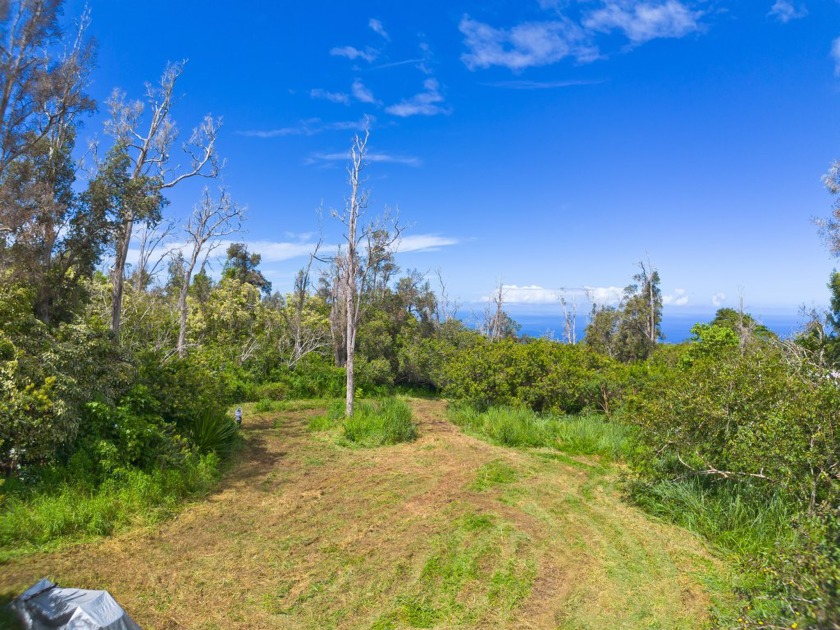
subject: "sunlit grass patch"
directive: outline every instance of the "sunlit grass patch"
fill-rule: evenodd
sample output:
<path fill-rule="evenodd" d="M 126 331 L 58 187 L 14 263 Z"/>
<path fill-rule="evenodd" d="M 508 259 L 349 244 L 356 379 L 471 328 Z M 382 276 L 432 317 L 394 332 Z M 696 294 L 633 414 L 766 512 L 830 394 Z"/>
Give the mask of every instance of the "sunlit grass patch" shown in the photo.
<path fill-rule="evenodd" d="M 477 470 L 476 479 L 471 485 L 471 489 L 481 492 L 498 485 L 513 483 L 518 479 L 519 475 L 518 471 L 503 461 L 501 460 L 494 460 L 482 466 Z"/>
<path fill-rule="evenodd" d="M 468 513 L 454 520 L 451 531 L 439 536 L 413 584 L 395 599 L 393 609 L 378 619 L 373 628 L 420 627 L 455 627 L 479 625 L 508 620 L 512 612 L 530 594 L 536 573 L 536 563 L 530 552 L 528 537 L 493 514 L 481 513 Z"/>
<path fill-rule="evenodd" d="M 340 438 L 347 443 L 368 447 L 374 447 L 412 441 L 417 438 L 417 427 L 408 404 L 400 398 L 391 397 L 378 400 L 370 400 L 356 401 L 353 416 L 344 418 L 345 404 L 342 400 L 335 400 L 328 409 L 326 414 L 318 416 L 310 420 L 308 427 L 310 431 L 317 432 L 329 431 L 340 428 Z"/>
<path fill-rule="evenodd" d="M 219 459 L 212 451 L 209 455 L 189 457 L 182 469 L 157 470 L 149 473 L 138 470 L 122 470 L 94 491 L 85 485 L 67 482 L 55 489 L 26 496 L 11 495 L 4 498 L 3 509 L 0 513 L 0 561 L 45 545 L 56 546 L 62 543 L 78 541 L 87 537 L 108 535 L 127 526 L 155 523 L 172 514 L 184 497 L 205 494 L 219 477 Z"/>
<path fill-rule="evenodd" d="M 471 433 L 499 445 L 515 447 L 542 447 L 558 449 L 569 454 L 597 455 L 611 459 L 618 459 L 629 453 L 631 429 L 622 424 L 606 420 L 601 415 L 569 416 L 540 415 L 523 408 L 491 408 L 483 412 L 467 405 L 450 405 L 449 417 L 456 424 Z"/>

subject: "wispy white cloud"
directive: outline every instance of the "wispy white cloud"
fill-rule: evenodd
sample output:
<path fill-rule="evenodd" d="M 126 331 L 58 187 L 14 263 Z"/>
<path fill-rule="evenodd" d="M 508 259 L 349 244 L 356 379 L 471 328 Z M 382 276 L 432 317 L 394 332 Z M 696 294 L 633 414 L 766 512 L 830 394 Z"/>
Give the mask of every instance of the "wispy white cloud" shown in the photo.
<path fill-rule="evenodd" d="M 835 75 L 840 76 L 840 37 L 833 40 L 831 50 L 831 56 L 834 61 L 835 65 Z"/>
<path fill-rule="evenodd" d="M 418 157 L 383 153 L 370 152 L 365 154 L 365 161 L 369 163 L 390 163 L 418 167 L 422 165 L 422 161 Z M 307 164 L 314 164 L 340 161 L 344 162 L 349 161 L 350 157 L 349 152 L 338 152 L 334 153 L 313 153 L 306 161 Z"/>
<path fill-rule="evenodd" d="M 366 125 L 366 120 L 326 122 L 316 118 L 303 120 L 292 126 L 265 130 L 248 130 L 236 132 L 238 135 L 257 138 L 272 138 L 301 135 L 308 136 L 314 135 L 328 131 L 364 130 Z"/>
<path fill-rule="evenodd" d="M 437 235 L 410 235 L 401 237 L 397 243 L 395 249 L 396 253 L 421 252 L 438 251 L 441 247 L 457 245 L 459 243 L 459 239 L 451 237 L 445 237 Z"/>
<path fill-rule="evenodd" d="M 370 63 L 374 61 L 378 56 L 379 52 L 375 49 L 368 47 L 363 50 L 361 50 L 351 46 L 344 46 L 342 47 L 335 47 L 330 50 L 330 55 L 344 57 L 354 61 L 357 59 L 362 59 Z"/>
<path fill-rule="evenodd" d="M 611 286 L 609 287 L 586 287 L 586 292 L 593 302 L 600 305 L 617 305 L 621 300 L 624 294 L 624 289 L 620 287 Z"/>
<path fill-rule="evenodd" d="M 714 294 L 711 299 L 712 305 L 715 307 L 721 307 L 725 303 L 726 299 L 726 295 L 720 292 Z"/>
<path fill-rule="evenodd" d="M 678 0 L 667 0 L 663 2 L 638 2 L 631 0 L 614 0 L 606 2 L 604 7 L 593 12 L 584 19 L 583 24 L 586 29 L 599 32 L 622 31 L 633 43 L 640 43 L 659 38 L 678 38 L 698 30 L 701 12 L 692 10 Z"/>
<path fill-rule="evenodd" d="M 483 85 L 507 89 L 522 90 L 531 90 L 556 89 L 579 86 L 595 85 L 604 83 L 604 80 L 577 80 L 555 81 L 540 81 L 518 80 L 502 81 L 487 83 Z"/>
<path fill-rule="evenodd" d="M 308 256 L 315 250 L 316 242 L 312 240 L 312 234 L 301 234 L 296 239 L 294 235 L 284 235 L 291 238 L 287 241 L 256 240 L 252 241 L 235 240 L 219 240 L 207 260 L 214 266 L 225 259 L 228 247 L 234 243 L 244 242 L 249 251 L 260 255 L 263 263 L 275 263 Z M 192 251 L 192 243 L 177 241 L 173 241 L 161 245 L 161 254 L 177 255 L 179 253 L 186 255 Z M 139 250 L 131 248 L 126 259 L 129 264 L 136 264 L 139 259 Z M 329 253 L 337 250 L 337 245 L 321 245 L 320 252 Z"/>
<path fill-rule="evenodd" d="M 537 285 L 527 285 L 523 286 L 513 285 L 502 285 L 502 291 L 505 303 L 516 304 L 541 304 L 558 303 L 563 293 L 557 289 L 550 289 Z M 482 296 L 481 301 L 488 302 L 492 300 L 493 296 Z"/>
<path fill-rule="evenodd" d="M 386 112 L 399 117 L 408 117 L 416 115 L 421 115 L 430 116 L 440 114 L 446 114 L 451 111 L 440 104 L 444 102 L 444 98 L 440 92 L 439 85 L 436 79 L 430 78 L 424 81 L 424 91 L 400 102 L 386 108 Z"/>
<path fill-rule="evenodd" d="M 424 58 L 416 58 L 412 59 L 409 59 L 381 64 L 376 66 L 371 67 L 370 70 L 379 70 L 392 68 L 401 66 L 406 65 L 415 65 L 420 64 L 424 62 Z"/>
<path fill-rule="evenodd" d="M 380 20 L 373 18 L 369 19 L 369 27 L 376 33 L 382 37 L 387 41 L 390 41 L 390 37 Z"/>
<path fill-rule="evenodd" d="M 464 37 L 468 51 L 460 57 L 469 69 L 486 68 L 493 66 L 501 66 L 516 70 L 551 64 L 567 57 L 574 57 L 581 61 L 597 58 L 597 50 L 588 43 L 585 32 L 577 25 L 567 19 L 519 24 L 509 29 L 496 28 L 464 16 L 458 26 Z"/>
<path fill-rule="evenodd" d="M 803 5 L 797 6 L 789 0 L 776 0 L 767 15 L 774 17 L 782 23 L 786 23 L 792 20 L 803 18 L 808 14 L 807 8 Z"/>
<path fill-rule="evenodd" d="M 314 99 L 326 100 L 337 103 L 349 105 L 350 101 L 350 97 L 348 94 L 339 92 L 332 92 L 318 88 L 310 90 L 310 97 Z"/>
<path fill-rule="evenodd" d="M 502 290 L 505 302 L 512 304 L 558 304 L 562 297 L 569 301 L 590 302 L 600 305 L 615 305 L 619 303 L 623 295 L 623 289 L 619 287 L 590 287 L 568 288 L 547 288 L 537 285 L 503 285 Z M 491 301 L 492 295 L 482 296 L 481 301 Z"/>
<path fill-rule="evenodd" d="M 685 289 L 676 289 L 673 294 L 663 296 L 663 305 L 680 306 L 685 306 L 689 304 L 689 299 Z"/>
<path fill-rule="evenodd" d="M 353 96 L 359 101 L 364 103 L 375 104 L 377 101 L 371 90 L 364 85 L 361 80 L 357 79 L 353 82 L 351 89 Z"/>
<path fill-rule="evenodd" d="M 552 13 L 553 19 L 523 23 L 509 28 L 499 28 L 474 20 L 465 14 L 459 25 L 467 51 L 460 58 L 470 70 L 500 66 L 516 71 L 535 66 L 550 65 L 569 57 L 583 63 L 591 62 L 602 57 L 596 41 L 598 35 L 620 31 L 635 45 L 659 38 L 679 38 L 700 30 L 703 12 L 692 8 L 686 0 L 601 0 L 599 8 L 586 9 L 582 19 L 574 21 L 565 14 L 569 0 L 539 0 L 541 8 Z M 585 6 L 589 3 L 579 2 Z"/>

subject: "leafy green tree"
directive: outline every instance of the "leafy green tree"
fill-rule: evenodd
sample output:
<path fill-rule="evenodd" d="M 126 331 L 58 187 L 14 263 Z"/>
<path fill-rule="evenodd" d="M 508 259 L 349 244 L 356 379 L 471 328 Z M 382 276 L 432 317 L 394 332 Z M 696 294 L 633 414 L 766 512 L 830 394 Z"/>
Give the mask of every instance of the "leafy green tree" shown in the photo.
<path fill-rule="evenodd" d="M 623 361 L 643 360 L 649 356 L 659 340 L 663 338 L 661 330 L 662 310 L 662 296 L 659 286 L 660 280 L 659 273 L 648 264 L 639 263 L 640 271 L 633 276 L 634 283 L 626 287 L 621 309 L 622 313 L 617 332 L 617 357 Z"/>
<path fill-rule="evenodd" d="M 634 283 L 627 286 L 618 309 L 611 307 L 596 308 L 593 304 L 592 318 L 585 331 L 585 343 L 598 352 L 625 362 L 644 360 L 650 355 L 663 335 L 661 331 L 662 311 L 662 299 L 659 273 L 648 264 L 639 263 L 640 271 L 633 276 Z"/>
<path fill-rule="evenodd" d="M 258 267 L 261 262 L 261 254 L 248 252 L 247 246 L 243 243 L 232 243 L 225 252 L 227 256 L 222 273 L 223 277 L 236 280 L 242 283 L 247 283 L 257 288 L 266 296 L 271 293 L 271 284 L 264 276 Z"/>
<path fill-rule="evenodd" d="M 584 343 L 595 351 L 611 358 L 615 358 L 618 353 L 617 339 L 619 326 L 621 319 L 621 314 L 615 307 L 609 306 L 596 307 L 593 303 L 591 318 L 585 329 L 584 336 Z"/>

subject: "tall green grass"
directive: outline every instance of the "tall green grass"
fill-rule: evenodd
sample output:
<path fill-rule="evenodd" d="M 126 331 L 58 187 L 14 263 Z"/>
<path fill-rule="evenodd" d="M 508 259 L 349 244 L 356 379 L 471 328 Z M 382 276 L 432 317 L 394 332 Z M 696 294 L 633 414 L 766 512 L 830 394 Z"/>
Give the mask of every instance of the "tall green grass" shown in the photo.
<path fill-rule="evenodd" d="M 629 454 L 631 429 L 619 423 L 608 421 L 599 415 L 567 416 L 540 415 L 524 408 L 491 408 L 485 411 L 480 411 L 470 405 L 449 405 L 449 417 L 454 423 L 470 432 L 500 445 L 516 447 L 545 447 L 558 449 L 570 454 L 583 454 L 598 455 L 612 459 L 619 459 Z"/>
<path fill-rule="evenodd" d="M 344 418 L 345 404 L 343 400 L 334 401 L 324 416 L 318 416 L 310 421 L 309 427 L 310 431 L 327 431 L 340 426 L 342 438 L 350 443 L 367 447 L 373 447 L 413 441 L 417 436 L 417 426 L 412 417 L 411 409 L 404 400 L 394 397 L 377 400 L 356 402 L 353 415 L 348 418 Z"/>
<path fill-rule="evenodd" d="M 798 556 L 803 542 L 796 525 L 798 509 L 782 496 L 759 492 L 747 482 L 717 481 L 694 477 L 681 480 L 664 480 L 651 483 L 636 482 L 630 485 L 630 496 L 635 503 L 646 511 L 683 527 L 705 538 L 731 558 L 737 569 L 730 588 L 747 598 L 741 616 L 760 627 L 767 620 L 797 620 L 795 606 L 786 601 L 782 593 L 787 587 L 779 571 L 781 557 Z M 718 621 L 725 626 L 733 621 L 725 616 Z M 806 627 L 800 618 L 799 626 Z"/>
<path fill-rule="evenodd" d="M 126 526 L 156 522 L 171 514 L 184 497 L 207 493 L 219 476 L 219 458 L 214 452 L 204 455 L 190 455 L 180 469 L 158 470 L 149 473 L 136 469 L 121 470 L 94 490 L 87 484 L 67 481 L 52 489 L 36 487 L 26 492 L 16 492 L 2 496 L 2 509 L 0 513 L 0 561 L 48 544 L 78 541 L 87 537 L 110 534 Z"/>
<path fill-rule="evenodd" d="M 661 481 L 650 484 L 637 483 L 631 486 L 631 495 L 635 503 L 650 513 L 678 524 L 705 537 L 716 545 L 743 558 L 772 554 L 778 546 L 787 547 L 795 541 L 795 533 L 791 525 L 796 513 L 794 506 L 777 495 L 768 497 L 752 490 L 747 483 L 711 482 L 696 477 L 677 481 Z"/>

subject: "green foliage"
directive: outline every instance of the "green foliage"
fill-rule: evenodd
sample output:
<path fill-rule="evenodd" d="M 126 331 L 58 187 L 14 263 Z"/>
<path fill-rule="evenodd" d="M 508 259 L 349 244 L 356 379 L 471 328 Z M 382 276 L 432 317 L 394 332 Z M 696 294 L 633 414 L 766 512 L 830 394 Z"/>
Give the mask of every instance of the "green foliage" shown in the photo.
<path fill-rule="evenodd" d="M 229 455 L 237 441 L 238 429 L 233 420 L 223 410 L 213 409 L 205 409 L 193 419 L 190 429 L 191 443 L 202 453 L 214 453 L 222 457 Z"/>
<path fill-rule="evenodd" d="M 494 406 L 523 406 L 538 412 L 579 413 L 587 409 L 597 409 L 610 414 L 630 382 L 630 369 L 595 352 L 586 346 L 563 344 L 543 339 L 523 343 L 507 340 L 495 342 L 483 341 L 455 355 L 446 366 L 444 394 L 483 408 Z"/>
<path fill-rule="evenodd" d="M 85 405 L 90 400 L 114 401 L 125 386 L 126 370 L 112 344 L 107 330 L 96 324 L 64 324 L 52 329 L 36 319 L 33 313 L 33 292 L 20 287 L 3 285 L 0 290 L 0 404 L 0 470 L 12 471 L 29 465 L 46 464 L 69 452 L 78 434 Z"/>
<path fill-rule="evenodd" d="M 157 470 L 146 472 L 135 469 L 122 470 L 92 491 L 86 482 L 75 477 L 69 469 L 56 475 L 65 477 L 64 481 L 57 484 L 53 481 L 34 486 L 19 484 L 11 488 L 7 484 L 3 486 L 3 509 L 0 513 L 0 561 L 30 547 L 66 541 L 75 542 L 85 537 L 110 534 L 123 527 L 143 523 L 153 523 L 172 513 L 179 501 L 185 497 L 207 492 L 218 477 L 218 458 L 212 454 L 201 456 L 189 455 L 179 469 Z"/>
<path fill-rule="evenodd" d="M 737 333 L 729 327 L 717 324 L 707 324 L 697 323 L 691 329 L 691 344 L 688 350 L 681 359 L 682 367 L 688 367 L 695 361 L 699 359 L 714 359 L 725 356 L 727 352 L 739 345 L 739 338 Z"/>
<path fill-rule="evenodd" d="M 701 532 L 737 556 L 749 583 L 743 587 L 753 603 L 747 618 L 786 623 L 798 620 L 801 626 L 833 627 L 838 607 L 836 572 L 837 516 L 833 511 L 840 496 L 840 485 L 834 472 L 840 459 L 840 386 L 835 376 L 778 343 L 754 342 L 743 346 L 730 329 L 717 325 L 696 327 L 697 339 L 676 368 L 662 374 L 634 399 L 627 417 L 637 422 L 641 434 L 631 462 L 643 482 L 634 495 L 646 508 Z"/>
<path fill-rule="evenodd" d="M 635 399 L 631 415 L 640 427 L 642 445 L 637 462 L 640 471 L 657 477 L 663 474 L 679 475 L 693 470 L 706 471 L 722 477 L 750 478 L 789 495 L 800 505 L 813 507 L 819 502 L 834 499 L 840 491 L 831 472 L 837 461 L 840 418 L 840 388 L 834 378 L 777 346 L 755 346 L 743 353 L 734 348 L 721 348 L 716 356 L 698 356 L 693 362 L 657 381 Z"/>
<path fill-rule="evenodd" d="M 721 308 L 716 312 L 715 316 L 710 325 L 727 328 L 736 334 L 736 338 L 748 340 L 752 338 L 765 341 L 778 340 L 778 336 L 765 326 L 761 324 L 750 314 L 730 308 Z"/>
<path fill-rule="evenodd" d="M 626 362 L 645 360 L 654 350 L 658 341 L 663 338 L 661 330 L 662 310 L 663 305 L 661 291 L 659 287 L 660 279 L 658 271 L 643 263 L 639 263 L 640 272 L 633 276 L 634 283 L 627 286 L 618 309 L 607 305 L 597 309 L 593 302 L 591 321 L 586 328 L 584 342 L 595 351 L 610 357 Z"/>
<path fill-rule="evenodd" d="M 417 438 L 417 426 L 412 418 L 411 411 L 406 402 L 397 398 L 386 398 L 376 402 L 367 402 L 361 401 L 356 404 L 353 415 L 343 420 L 343 436 L 350 442 L 364 446 L 380 446 L 412 441 Z"/>

